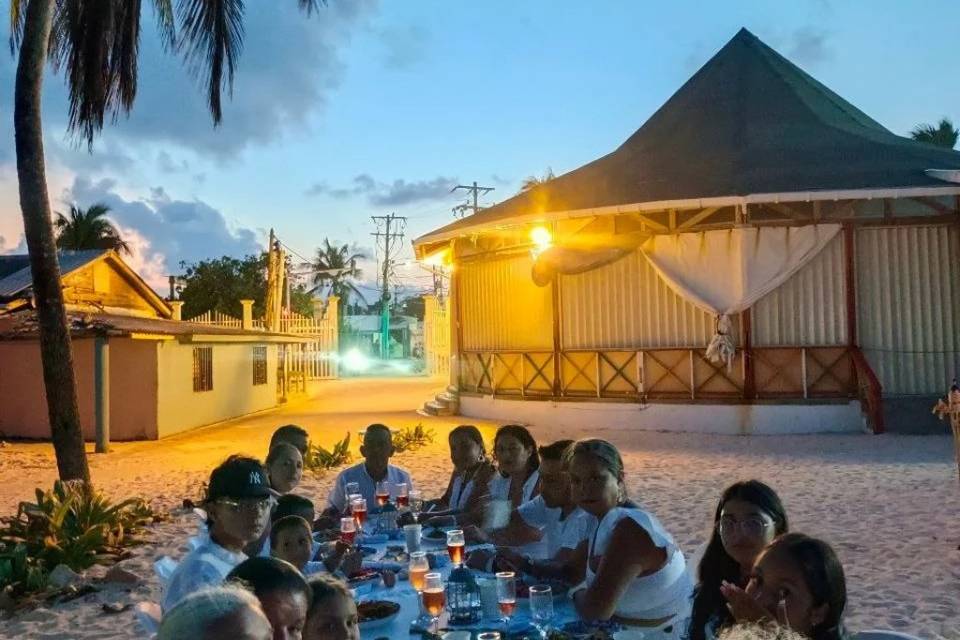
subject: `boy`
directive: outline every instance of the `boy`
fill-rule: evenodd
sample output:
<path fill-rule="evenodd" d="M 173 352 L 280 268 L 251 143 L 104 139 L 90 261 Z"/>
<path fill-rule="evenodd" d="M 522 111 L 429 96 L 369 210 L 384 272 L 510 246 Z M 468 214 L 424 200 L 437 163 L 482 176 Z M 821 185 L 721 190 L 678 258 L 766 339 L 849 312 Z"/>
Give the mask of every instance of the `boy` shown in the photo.
<path fill-rule="evenodd" d="M 346 584 L 330 575 L 322 574 L 313 577 L 308 581 L 312 590 L 313 601 L 308 613 L 302 640 L 360 640 L 359 624 L 357 606 Z"/>
<path fill-rule="evenodd" d="M 253 458 L 236 455 L 230 457 L 211 473 L 204 505 L 207 515 L 208 537 L 182 561 L 172 575 L 162 603 L 163 610 L 167 611 L 189 594 L 202 588 L 221 584 L 232 569 L 248 558 L 243 552 L 244 546 L 260 538 L 267 526 L 275 499 L 275 493 L 269 486 L 262 463 Z"/>
<path fill-rule="evenodd" d="M 288 424 L 277 428 L 273 434 L 269 446 L 269 450 L 272 450 L 275 445 L 282 442 L 288 443 L 296 447 L 302 456 L 306 456 L 308 448 L 309 438 L 307 431 L 298 425 Z"/>
<path fill-rule="evenodd" d="M 330 516 L 345 512 L 349 507 L 346 500 L 346 487 L 348 483 L 358 483 L 360 495 L 367 500 L 368 510 L 376 506 L 375 498 L 376 483 L 385 481 L 394 486 L 399 483 L 406 483 L 409 490 L 414 488 L 409 473 L 402 469 L 389 464 L 389 460 L 394 452 L 391 432 L 384 424 L 371 424 L 366 430 L 360 452 L 364 458 L 364 462 L 344 470 L 338 476 L 330 493 L 325 515 Z"/>
<path fill-rule="evenodd" d="M 235 582 L 251 590 L 259 601 L 263 610 L 273 629 L 273 640 L 300 640 L 308 610 L 312 601 L 312 591 L 303 575 L 292 564 L 276 558 L 250 558 L 233 569 L 227 577 L 227 582 Z"/>
<path fill-rule="evenodd" d="M 332 553 L 320 561 L 314 561 L 316 554 L 313 549 L 313 543 L 309 522 L 298 516 L 286 516 L 274 522 L 270 537 L 271 551 L 274 558 L 278 558 L 290 563 L 306 575 L 322 572 L 333 572 L 340 568 L 349 573 L 359 570 L 362 562 L 362 554 L 350 551 L 350 546 L 338 541 Z"/>

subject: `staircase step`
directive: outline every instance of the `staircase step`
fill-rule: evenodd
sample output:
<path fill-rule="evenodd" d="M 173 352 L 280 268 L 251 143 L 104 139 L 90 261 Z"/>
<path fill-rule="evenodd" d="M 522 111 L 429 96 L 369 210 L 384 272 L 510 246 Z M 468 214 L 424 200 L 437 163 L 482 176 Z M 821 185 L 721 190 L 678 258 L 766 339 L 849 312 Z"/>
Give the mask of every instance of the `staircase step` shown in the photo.
<path fill-rule="evenodd" d="M 439 394 L 435 397 L 435 401 L 442 404 L 455 405 L 459 404 L 459 400 L 458 396 L 445 392 Z"/>
<path fill-rule="evenodd" d="M 437 403 L 436 401 L 429 401 L 424 404 L 423 408 L 426 413 L 433 416 L 450 416 L 455 415 L 455 410 L 451 407 L 444 404 Z"/>

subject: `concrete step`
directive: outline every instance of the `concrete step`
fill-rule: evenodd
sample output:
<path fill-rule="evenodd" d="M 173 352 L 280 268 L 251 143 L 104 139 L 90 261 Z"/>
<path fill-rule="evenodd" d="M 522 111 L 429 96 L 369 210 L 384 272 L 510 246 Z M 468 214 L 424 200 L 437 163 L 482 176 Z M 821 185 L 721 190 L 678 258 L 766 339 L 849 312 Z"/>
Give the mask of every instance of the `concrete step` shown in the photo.
<path fill-rule="evenodd" d="M 439 394 L 435 397 L 435 401 L 439 403 L 448 405 L 455 406 L 459 404 L 459 400 L 458 396 L 451 394 L 447 392 L 444 392 Z"/>
<path fill-rule="evenodd" d="M 445 404 L 441 404 L 435 401 L 429 401 L 424 404 L 423 409 L 426 414 L 433 416 L 450 416 L 455 415 L 455 409 L 452 407 Z"/>

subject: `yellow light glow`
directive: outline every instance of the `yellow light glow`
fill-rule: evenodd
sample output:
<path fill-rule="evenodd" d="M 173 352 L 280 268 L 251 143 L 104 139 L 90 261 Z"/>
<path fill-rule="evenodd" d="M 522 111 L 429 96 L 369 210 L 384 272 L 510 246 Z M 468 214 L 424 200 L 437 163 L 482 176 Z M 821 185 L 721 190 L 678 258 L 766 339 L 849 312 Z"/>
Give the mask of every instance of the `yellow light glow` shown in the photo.
<path fill-rule="evenodd" d="M 545 227 L 541 226 L 537 226 L 531 230 L 530 235 L 531 240 L 536 247 L 538 252 L 541 252 L 549 248 L 552 244 L 552 236 L 549 230 Z"/>
<path fill-rule="evenodd" d="M 442 266 L 447 265 L 450 261 L 450 247 L 446 247 L 429 255 L 424 258 L 420 263 L 430 266 Z"/>

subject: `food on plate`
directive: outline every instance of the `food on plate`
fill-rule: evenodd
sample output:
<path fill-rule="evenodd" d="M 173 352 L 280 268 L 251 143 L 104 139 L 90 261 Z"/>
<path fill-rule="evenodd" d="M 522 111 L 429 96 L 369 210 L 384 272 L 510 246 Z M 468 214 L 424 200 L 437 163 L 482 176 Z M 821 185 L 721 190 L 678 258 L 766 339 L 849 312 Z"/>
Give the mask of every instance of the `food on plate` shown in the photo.
<path fill-rule="evenodd" d="M 361 602 L 357 605 L 359 620 L 360 623 L 383 619 L 395 614 L 400 611 L 400 605 L 394 602 L 383 600 L 373 600 Z"/>

